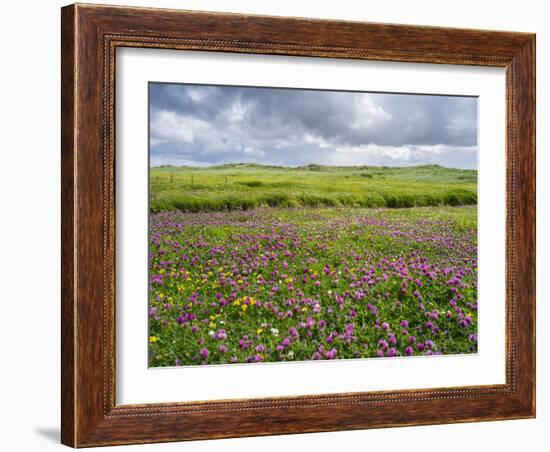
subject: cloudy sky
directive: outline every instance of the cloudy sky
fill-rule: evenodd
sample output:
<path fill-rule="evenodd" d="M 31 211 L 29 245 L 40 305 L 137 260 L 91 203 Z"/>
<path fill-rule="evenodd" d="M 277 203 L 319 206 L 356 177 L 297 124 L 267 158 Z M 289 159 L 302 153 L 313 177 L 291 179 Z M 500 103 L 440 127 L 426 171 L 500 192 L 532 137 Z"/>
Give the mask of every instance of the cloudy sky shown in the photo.
<path fill-rule="evenodd" d="M 438 96 L 285 89 L 151 83 L 149 87 L 150 117 L 150 166 L 157 166 L 165 164 L 202 166 L 241 162 L 294 166 L 312 163 L 327 165 L 372 165 L 407 166 L 433 163 L 449 167 L 477 168 L 477 98 L 468 97 Z"/>

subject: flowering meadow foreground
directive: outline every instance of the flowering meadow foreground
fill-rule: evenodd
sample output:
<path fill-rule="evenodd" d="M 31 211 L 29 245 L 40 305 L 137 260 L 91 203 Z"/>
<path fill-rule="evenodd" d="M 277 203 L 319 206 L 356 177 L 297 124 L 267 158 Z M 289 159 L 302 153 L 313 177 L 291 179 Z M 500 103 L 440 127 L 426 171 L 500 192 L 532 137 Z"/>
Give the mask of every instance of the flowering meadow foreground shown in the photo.
<path fill-rule="evenodd" d="M 477 352 L 477 208 L 473 207 L 431 207 L 407 209 L 317 208 L 269 208 L 241 211 L 193 213 L 171 212 L 150 214 L 150 230 L 149 365 L 153 367 L 186 365 L 292 361 L 472 353 Z"/>

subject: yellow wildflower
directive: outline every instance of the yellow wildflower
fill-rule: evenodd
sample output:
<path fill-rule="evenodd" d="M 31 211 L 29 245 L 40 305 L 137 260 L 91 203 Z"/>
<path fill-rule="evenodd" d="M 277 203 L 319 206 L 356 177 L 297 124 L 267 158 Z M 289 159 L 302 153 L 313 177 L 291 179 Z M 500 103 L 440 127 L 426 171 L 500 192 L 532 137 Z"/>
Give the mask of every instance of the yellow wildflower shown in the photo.
<path fill-rule="evenodd" d="M 149 339 L 150 343 L 156 343 L 159 339 L 159 337 L 153 335 L 152 337 L 151 335 Z"/>

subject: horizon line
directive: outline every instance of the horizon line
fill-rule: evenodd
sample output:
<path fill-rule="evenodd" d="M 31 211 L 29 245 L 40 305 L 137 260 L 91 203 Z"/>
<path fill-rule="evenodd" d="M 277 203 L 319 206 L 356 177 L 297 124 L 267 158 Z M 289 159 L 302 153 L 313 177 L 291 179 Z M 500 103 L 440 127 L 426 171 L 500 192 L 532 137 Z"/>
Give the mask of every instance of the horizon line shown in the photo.
<path fill-rule="evenodd" d="M 165 167 L 186 168 L 211 168 L 227 166 L 253 166 L 268 167 L 288 169 L 295 169 L 312 167 L 335 168 L 378 168 L 387 169 L 391 168 L 399 169 L 428 167 L 438 167 L 446 169 L 453 169 L 463 171 L 478 171 L 478 169 L 470 168 L 463 168 L 446 166 L 436 163 L 425 163 L 414 165 L 401 166 L 375 165 L 362 164 L 358 165 L 329 165 L 314 163 L 310 163 L 302 165 L 286 165 L 268 164 L 252 162 L 229 162 L 231 163 L 209 164 L 204 165 L 166 164 L 150 166 L 148 168 L 161 168 Z"/>

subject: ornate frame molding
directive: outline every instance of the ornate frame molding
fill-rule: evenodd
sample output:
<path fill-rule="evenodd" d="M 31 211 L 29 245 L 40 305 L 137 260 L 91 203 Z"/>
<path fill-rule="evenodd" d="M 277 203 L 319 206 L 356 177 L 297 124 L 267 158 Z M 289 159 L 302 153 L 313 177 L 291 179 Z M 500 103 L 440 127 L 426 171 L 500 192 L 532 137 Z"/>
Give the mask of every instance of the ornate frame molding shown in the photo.
<path fill-rule="evenodd" d="M 73 447 L 274 434 L 534 417 L 535 409 L 535 37 L 531 34 L 256 16 L 84 5 L 77 4 L 62 8 L 62 358 L 62 442 Z M 383 60 L 394 61 L 506 67 L 507 144 L 506 293 L 506 383 L 501 385 L 234 400 L 138 405 L 115 405 L 115 94 L 116 48 L 135 47 Z"/>

